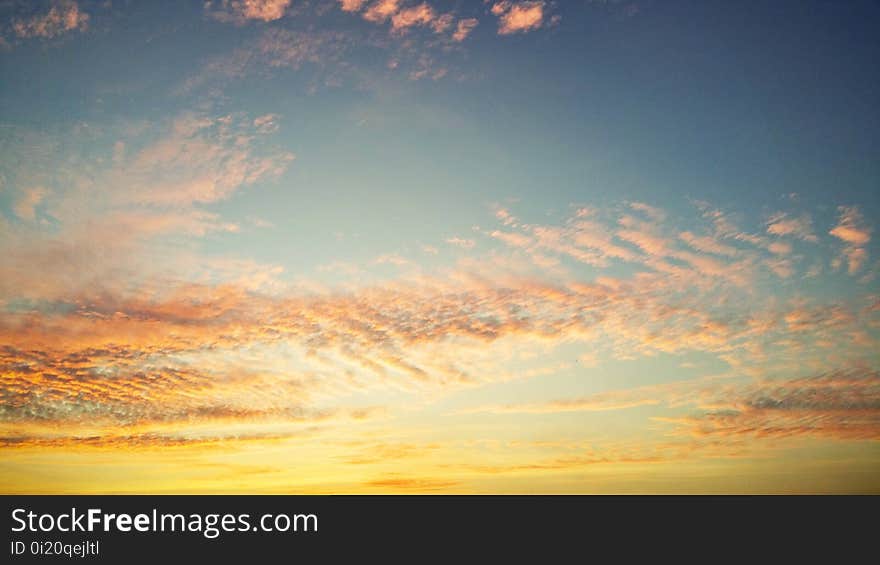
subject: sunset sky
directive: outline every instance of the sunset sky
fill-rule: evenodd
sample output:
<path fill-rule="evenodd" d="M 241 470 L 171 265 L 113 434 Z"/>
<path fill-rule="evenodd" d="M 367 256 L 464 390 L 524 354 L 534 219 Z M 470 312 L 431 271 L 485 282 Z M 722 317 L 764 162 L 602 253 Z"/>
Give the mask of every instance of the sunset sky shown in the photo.
<path fill-rule="evenodd" d="M 3 0 L 0 4 L 0 493 L 759 493 L 880 491 L 880 33 L 878 2 L 605 0 L 223 0 L 193 1 Z"/>

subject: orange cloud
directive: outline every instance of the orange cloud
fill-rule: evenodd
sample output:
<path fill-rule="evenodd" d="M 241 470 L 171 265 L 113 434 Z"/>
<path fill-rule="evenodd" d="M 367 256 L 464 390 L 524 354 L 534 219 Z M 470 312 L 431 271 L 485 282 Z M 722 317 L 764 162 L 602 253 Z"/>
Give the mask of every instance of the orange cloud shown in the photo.
<path fill-rule="evenodd" d="M 35 218 L 35 209 L 43 200 L 47 196 L 48 192 L 44 187 L 33 187 L 25 190 L 18 200 L 14 204 L 13 209 L 14 213 L 21 219 L 33 221 Z"/>
<path fill-rule="evenodd" d="M 12 29 L 17 36 L 25 38 L 37 37 L 46 38 L 53 38 L 72 31 L 84 31 L 88 28 L 89 15 L 81 11 L 77 3 L 72 0 L 54 0 L 48 13 L 41 15 L 36 15 L 29 18 L 15 20 L 12 25 Z"/>
<path fill-rule="evenodd" d="M 403 9 L 393 14 L 391 18 L 393 30 L 398 32 L 414 26 L 426 26 L 432 23 L 437 16 L 433 8 L 424 2 L 415 6 Z"/>
<path fill-rule="evenodd" d="M 380 23 L 385 21 L 392 17 L 400 9 L 401 0 L 377 0 L 363 14 L 364 19 L 376 23 Z"/>
<path fill-rule="evenodd" d="M 239 227 L 197 205 L 223 197 L 216 191 L 205 201 L 182 189 L 183 196 L 169 201 L 164 183 L 195 170 L 216 168 L 233 179 L 225 190 L 241 190 L 249 174 L 231 174 L 224 168 L 238 160 L 245 172 L 267 156 L 249 153 L 272 119 L 191 114 L 125 140 L 129 149 L 82 190 L 96 197 L 87 211 L 70 204 L 82 198 L 82 192 L 54 192 L 43 208 L 59 222 L 58 234 L 26 222 L 20 231 L 0 224 L 0 297 L 5 316 L 0 317 L 0 423 L 7 426 L 9 437 L 48 436 L 35 427 L 69 428 L 70 438 L 113 432 L 118 436 L 192 431 L 212 426 L 215 438 L 246 425 L 267 433 L 276 425 L 317 424 L 338 419 L 358 420 L 352 407 L 340 406 L 338 398 L 373 390 L 446 391 L 567 370 L 564 363 L 545 361 L 557 350 L 581 345 L 594 359 L 621 360 L 699 352 L 726 363 L 743 375 L 762 376 L 796 364 L 819 370 L 849 360 L 869 358 L 877 344 L 869 329 L 880 323 L 880 310 L 866 305 L 802 299 L 785 303 L 751 294 L 757 266 L 771 257 L 766 250 L 727 249 L 717 231 L 706 239 L 656 221 L 665 211 L 637 209 L 638 217 L 577 211 L 558 226 L 523 223 L 506 210 L 494 217 L 505 229 L 480 232 L 510 246 L 465 259 L 457 268 L 438 271 L 410 270 L 397 280 L 325 288 L 284 282 L 276 266 L 205 257 L 164 244 Z M 500 413 L 609 410 L 671 402 L 672 390 L 613 393 L 553 402 L 495 406 Z M 629 275 L 580 277 L 560 268 L 548 279 L 548 265 L 528 261 L 539 254 L 587 262 L 596 269 L 618 259 L 636 268 Z M 629 246 L 626 239 L 654 238 L 660 243 Z M 699 407 L 712 409 L 724 399 L 719 394 Z M 379 262 L 402 263 L 398 256 L 384 255 Z M 117 178 L 132 179 L 120 189 L 111 181 Z M 99 423 L 102 430 L 87 432 L 87 422 Z M 521 362 L 527 353 L 537 360 L 529 367 Z M 473 249 L 471 239 L 452 242 Z"/>
<path fill-rule="evenodd" d="M 740 252 L 737 248 L 720 242 L 717 238 L 709 236 L 698 236 L 689 231 L 686 231 L 679 234 L 679 238 L 694 249 L 700 251 L 728 257 L 736 257 Z"/>
<path fill-rule="evenodd" d="M 794 439 L 803 437 L 866 440 L 880 440 L 880 373 L 865 369 L 853 369 L 832 372 L 816 376 L 785 381 L 768 381 L 744 386 L 737 390 L 727 390 L 717 396 L 711 409 L 700 415 L 667 420 L 683 427 L 680 431 L 699 437 L 736 439 L 746 437 L 761 439 Z"/>
<path fill-rule="evenodd" d="M 277 20 L 283 17 L 287 9 L 291 5 L 291 0 L 224 0 L 214 1 L 210 0 L 205 3 L 205 10 L 211 17 L 219 21 L 241 23 L 251 19 L 266 22 Z"/>
<path fill-rule="evenodd" d="M 339 0 L 340 7 L 343 11 L 350 12 L 356 12 L 360 10 L 366 2 L 366 0 Z"/>
<path fill-rule="evenodd" d="M 389 475 L 366 482 L 366 486 L 381 489 L 384 491 L 390 490 L 401 491 L 411 491 L 426 492 L 446 490 L 458 486 L 460 482 L 427 477 L 413 477 L 397 475 Z"/>
<path fill-rule="evenodd" d="M 456 26 L 455 32 L 453 34 L 452 39 L 457 42 L 464 41 L 477 26 L 478 24 L 478 20 L 474 18 L 468 18 L 459 21 Z"/>
<path fill-rule="evenodd" d="M 541 1 L 513 1 L 505 0 L 494 4 L 491 9 L 492 14 L 499 17 L 499 25 L 498 34 L 504 35 L 527 32 L 539 28 L 543 24 L 545 2 Z"/>
<path fill-rule="evenodd" d="M 234 191 L 265 178 L 279 175 L 294 158 L 289 152 L 279 152 L 267 157 L 257 157 L 252 150 L 252 139 L 246 135 L 253 132 L 264 135 L 278 129 L 268 116 L 257 118 L 254 122 L 234 123 L 227 117 L 216 118 L 192 115 L 185 115 L 175 120 L 166 136 L 132 154 L 115 174 L 118 184 L 126 186 L 126 191 L 119 191 L 115 198 L 143 204 L 177 206 L 216 201 L 229 197 Z"/>
<path fill-rule="evenodd" d="M 811 218 L 807 214 L 797 218 L 790 217 L 786 214 L 781 212 L 772 216 L 767 223 L 767 233 L 774 235 L 795 237 L 810 242 L 816 242 L 817 238 L 813 233 Z"/>
<path fill-rule="evenodd" d="M 736 384 L 725 383 L 725 379 L 702 379 L 600 393 L 580 398 L 555 400 L 541 403 L 485 406 L 462 410 L 466 413 L 508 413 L 545 414 L 578 411 L 603 411 L 664 404 L 673 407 L 694 406 L 704 411 L 690 416 L 658 419 L 679 426 L 675 433 L 703 437 L 716 437 L 733 440 L 746 436 L 762 439 L 782 439 L 803 437 L 853 439 L 880 439 L 880 373 L 869 369 L 855 368 L 829 372 L 809 377 L 781 380 L 767 380 L 754 383 Z"/>
<path fill-rule="evenodd" d="M 844 242 L 843 254 L 848 266 L 848 272 L 853 275 L 860 270 L 867 260 L 868 256 L 866 246 L 871 240 L 872 229 L 864 224 L 864 219 L 859 209 L 854 206 L 840 206 L 838 224 L 828 233 Z"/>

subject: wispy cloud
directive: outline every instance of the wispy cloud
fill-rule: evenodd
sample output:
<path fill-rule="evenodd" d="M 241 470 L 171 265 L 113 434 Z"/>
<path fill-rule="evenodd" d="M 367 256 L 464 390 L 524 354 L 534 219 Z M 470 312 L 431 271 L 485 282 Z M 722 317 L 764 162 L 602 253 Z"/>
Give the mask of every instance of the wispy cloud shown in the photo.
<path fill-rule="evenodd" d="M 839 220 L 837 224 L 829 233 L 843 242 L 844 246 L 842 250 L 849 274 L 854 274 L 861 270 L 868 258 L 867 244 L 871 241 L 872 229 L 864 223 L 864 219 L 858 207 L 852 206 L 840 206 L 839 211 Z M 836 260 L 840 263 L 844 261 L 840 259 Z"/>
<path fill-rule="evenodd" d="M 25 190 L 14 204 L 14 212 L 19 218 L 32 221 L 35 219 L 35 212 L 36 208 L 43 200 L 47 194 L 47 190 L 42 187 L 32 187 Z"/>
<path fill-rule="evenodd" d="M 477 26 L 479 22 L 476 18 L 467 18 L 457 22 L 452 38 L 454 41 L 459 42 L 464 41 L 472 32 Z"/>
<path fill-rule="evenodd" d="M 767 233 L 779 236 L 789 236 L 811 242 L 816 242 L 817 238 L 813 232 L 812 219 L 807 215 L 803 215 L 799 217 L 792 217 L 782 212 L 772 215 L 767 224 Z"/>
<path fill-rule="evenodd" d="M 702 414 L 666 420 L 682 426 L 682 431 L 697 437 L 732 439 L 750 438 L 765 439 L 829 438 L 875 440 L 880 438 L 880 373 L 865 368 L 835 371 L 815 376 L 784 381 L 767 381 L 743 386 L 736 389 L 723 389 L 714 397 L 704 398 L 703 403 L 708 410 Z"/>
<path fill-rule="evenodd" d="M 446 490 L 458 486 L 459 482 L 446 479 L 427 477 L 413 477 L 396 474 L 374 479 L 366 483 L 367 486 L 384 490 L 428 492 Z"/>
<path fill-rule="evenodd" d="M 757 440 L 791 438 L 874 439 L 877 434 L 877 375 L 871 367 L 880 317 L 875 296 L 827 297 L 797 294 L 785 300 L 761 289 L 806 272 L 793 250 L 773 247 L 790 243 L 791 234 L 749 233 L 730 219 L 734 214 L 700 205 L 695 218 L 647 202 L 575 208 L 566 216 L 536 224 L 513 207 L 494 206 L 486 213 L 490 227 L 444 241 L 457 248 L 455 264 L 428 266 L 442 241 L 410 242 L 401 253 L 376 253 L 358 262 L 326 263 L 337 282 L 326 286 L 303 274 L 295 280 L 277 265 L 206 254 L 193 244 L 208 236 L 234 237 L 254 220 L 225 218 L 221 204 L 282 174 L 293 158 L 272 141 L 285 124 L 276 114 L 221 114 L 193 111 L 153 124 L 104 131 L 103 154 L 89 162 L 89 178 L 60 184 L 34 171 L 23 191 L 15 187 L 9 222 L 0 224 L 0 305 L 0 433 L 6 447 L 50 449 L 77 444 L 94 447 L 216 446 L 279 440 L 317 428 L 366 425 L 394 415 L 386 405 L 363 400 L 400 394 L 423 402 L 475 388 L 648 359 L 705 357 L 726 368 L 731 381 L 702 379 L 545 400 L 489 402 L 453 413 L 545 416 L 626 410 L 651 411 L 679 445 L 656 444 L 545 458 L 460 465 L 461 473 L 549 473 L 599 463 L 646 464 L 676 457 L 679 451 L 726 456 L 743 451 L 743 437 Z M 845 207 L 837 224 L 817 233 L 815 248 L 838 240 L 858 249 L 869 245 L 871 228 L 856 210 Z M 390 457 L 433 458 L 403 442 L 384 451 Z M 356 467 L 378 467 L 361 453 L 349 453 L 343 460 Z M 70 158 L 49 153 L 47 162 L 63 163 Z M 379 282 L 363 275 L 373 270 L 385 274 Z M 412 491 L 432 488 L 416 479 Z M 869 368 L 838 370 L 862 362 Z"/>
<path fill-rule="evenodd" d="M 345 56 L 353 47 L 352 35 L 341 31 L 323 30 L 314 30 L 295 32 L 285 29 L 271 28 L 266 30 L 256 38 L 227 54 L 215 57 L 206 62 L 198 72 L 186 79 L 178 89 L 178 94 L 190 94 L 205 87 L 212 87 L 272 70 L 277 71 L 285 70 L 296 71 L 310 65 L 327 73 L 326 80 L 344 65 Z"/>
<path fill-rule="evenodd" d="M 460 247 L 466 249 L 470 249 L 474 247 L 476 243 L 473 239 L 461 238 L 456 236 L 456 237 L 447 238 L 445 242 L 453 246 Z"/>
<path fill-rule="evenodd" d="M 599 393 L 583 397 L 535 403 L 479 406 L 462 411 L 468 413 L 518 414 L 549 414 L 571 412 L 619 410 L 645 406 L 689 407 L 698 412 L 682 417 L 658 417 L 662 421 L 677 425 L 675 434 L 736 440 L 749 436 L 759 439 L 819 438 L 832 437 L 847 439 L 880 439 L 880 373 L 863 367 L 832 371 L 808 377 L 741 382 L 727 378 L 701 379 Z"/>

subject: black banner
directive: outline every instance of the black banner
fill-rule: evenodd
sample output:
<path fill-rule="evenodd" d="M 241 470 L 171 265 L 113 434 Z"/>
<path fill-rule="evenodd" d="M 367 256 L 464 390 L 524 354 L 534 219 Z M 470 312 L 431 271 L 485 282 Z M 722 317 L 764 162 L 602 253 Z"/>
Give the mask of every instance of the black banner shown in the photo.
<path fill-rule="evenodd" d="M 196 557 L 202 562 L 233 563 L 288 563 L 303 558 L 332 560 L 353 557 L 419 562 L 439 557 L 464 560 L 475 552 L 489 556 L 532 557 L 538 562 L 558 561 L 550 556 L 570 555 L 580 561 L 599 555 L 656 557 L 695 553 L 698 547 L 710 547 L 719 554 L 751 557 L 766 553 L 785 555 L 825 553 L 836 560 L 868 548 L 876 534 L 877 497 L 825 497 L 461 496 L 3 496 L 4 564 L 76 559 L 110 563 L 171 562 Z"/>

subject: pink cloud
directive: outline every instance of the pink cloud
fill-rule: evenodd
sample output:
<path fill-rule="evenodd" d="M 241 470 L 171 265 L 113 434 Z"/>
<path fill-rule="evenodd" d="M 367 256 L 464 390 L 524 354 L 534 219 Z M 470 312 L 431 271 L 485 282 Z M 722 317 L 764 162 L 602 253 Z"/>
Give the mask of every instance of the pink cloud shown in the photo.
<path fill-rule="evenodd" d="M 864 223 L 864 219 L 859 209 L 854 206 L 840 206 L 839 211 L 839 217 L 838 224 L 828 233 L 844 242 L 843 254 L 848 265 L 848 273 L 853 274 L 859 271 L 867 260 L 868 253 L 865 247 L 871 240 L 872 229 Z"/>
<path fill-rule="evenodd" d="M 412 7 L 403 9 L 395 13 L 391 16 L 392 24 L 392 29 L 399 32 L 414 26 L 426 26 L 432 23 L 436 16 L 435 12 L 431 6 L 424 2 Z"/>
<path fill-rule="evenodd" d="M 540 27 L 543 23 L 545 2 L 541 1 L 524 1 L 516 2 L 505 0 L 494 4 L 491 9 L 492 14 L 499 17 L 499 35 L 505 35 L 531 31 Z"/>
<path fill-rule="evenodd" d="M 713 237 L 705 236 L 698 236 L 689 231 L 686 231 L 679 234 L 679 238 L 693 248 L 697 250 L 723 256 L 732 257 L 738 254 L 739 250 L 734 247 L 722 243 Z"/>
<path fill-rule="evenodd" d="M 88 14 L 81 11 L 77 3 L 72 0 L 56 0 L 52 4 L 48 13 L 41 15 L 36 15 L 26 19 L 14 20 L 12 27 L 14 32 L 17 36 L 26 38 L 33 37 L 52 38 L 73 31 L 83 31 L 87 29 L 89 18 Z"/>
<path fill-rule="evenodd" d="M 35 218 L 35 209 L 44 199 L 49 192 L 43 187 L 33 187 L 25 190 L 21 196 L 14 204 L 13 209 L 15 215 L 22 219 L 33 221 Z"/>
<path fill-rule="evenodd" d="M 789 255 L 792 251 L 792 247 L 790 243 L 782 241 L 776 241 L 768 244 L 767 250 L 772 253 L 778 255 Z"/>
<path fill-rule="evenodd" d="M 513 247 L 518 247 L 523 248 L 529 246 L 533 241 L 530 237 L 516 232 L 507 232 L 496 230 L 490 233 L 491 237 L 498 239 Z"/>
<path fill-rule="evenodd" d="M 654 234 L 646 230 L 636 229 L 624 229 L 617 232 L 617 237 L 635 245 L 648 255 L 659 257 L 665 256 L 668 251 L 668 241 L 664 238 Z"/>
<path fill-rule="evenodd" d="M 812 221 L 810 217 L 806 215 L 796 218 L 791 217 L 783 213 L 777 213 L 771 217 L 767 224 L 767 233 L 774 235 L 795 237 L 810 242 L 817 242 L 817 237 L 813 234 L 812 227 Z"/>
<path fill-rule="evenodd" d="M 436 17 L 431 24 L 431 27 L 434 32 L 439 34 L 445 32 L 452 24 L 454 19 L 452 14 L 443 14 Z"/>
<path fill-rule="evenodd" d="M 639 211 L 655 222 L 663 222 L 666 218 L 666 213 L 661 209 L 642 202 L 631 202 L 630 207 L 634 210 Z"/>
<path fill-rule="evenodd" d="M 401 0 L 378 0 L 370 6 L 363 15 L 364 19 L 376 23 L 380 23 L 385 21 L 392 17 L 400 9 Z"/>
<path fill-rule="evenodd" d="M 340 7 L 343 11 L 350 12 L 357 12 L 363 7 L 367 0 L 339 0 Z"/>
<path fill-rule="evenodd" d="M 291 0 L 222 0 L 215 2 L 209 0 L 205 5 L 205 9 L 211 17 L 220 21 L 227 21 L 241 23 L 248 20 L 257 20 L 267 22 L 277 20 L 283 17 L 287 9 L 291 5 Z"/>
<path fill-rule="evenodd" d="M 452 39 L 457 42 L 464 41 L 478 24 L 478 20 L 474 18 L 467 18 L 459 21 L 453 34 Z"/>
<path fill-rule="evenodd" d="M 264 135 L 273 129 L 270 125 L 272 119 L 266 116 L 240 123 L 232 123 L 226 118 L 186 115 L 174 121 L 169 134 L 137 151 L 115 174 L 119 183 L 127 188 L 114 193 L 115 200 L 155 205 L 180 206 L 223 200 L 239 189 L 263 179 L 278 176 L 294 158 L 290 153 L 276 152 L 266 155 L 257 155 L 253 146 L 257 138 L 252 134 Z"/>

